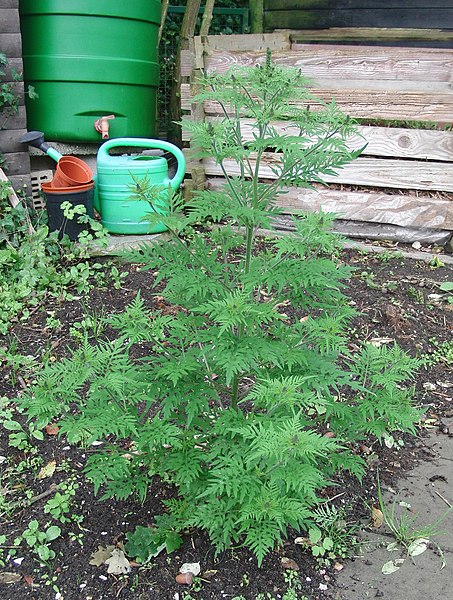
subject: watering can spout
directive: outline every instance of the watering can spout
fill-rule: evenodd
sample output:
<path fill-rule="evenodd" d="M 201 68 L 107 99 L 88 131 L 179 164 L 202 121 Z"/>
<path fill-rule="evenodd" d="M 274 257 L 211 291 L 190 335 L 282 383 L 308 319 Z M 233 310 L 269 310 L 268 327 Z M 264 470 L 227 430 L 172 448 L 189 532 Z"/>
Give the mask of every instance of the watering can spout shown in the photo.
<path fill-rule="evenodd" d="M 110 128 L 109 120 L 115 119 L 115 115 L 111 114 L 113 115 L 109 115 L 101 117 L 94 122 L 94 126 L 97 132 L 101 133 L 102 139 L 109 139 L 109 126 Z"/>
<path fill-rule="evenodd" d="M 31 131 L 26 133 L 19 138 L 19 142 L 35 147 L 39 149 L 50 157 L 57 162 L 62 156 L 57 150 L 51 147 L 45 142 L 44 137 L 44 133 L 40 131 Z"/>

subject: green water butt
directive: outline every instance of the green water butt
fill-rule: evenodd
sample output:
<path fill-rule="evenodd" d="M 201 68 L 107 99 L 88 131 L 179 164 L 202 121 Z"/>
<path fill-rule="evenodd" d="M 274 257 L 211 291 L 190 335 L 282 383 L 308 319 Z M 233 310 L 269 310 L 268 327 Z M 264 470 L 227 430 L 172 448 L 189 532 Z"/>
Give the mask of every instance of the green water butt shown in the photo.
<path fill-rule="evenodd" d="M 158 61 L 158 30 L 160 22 L 160 0 L 136 0 L 132 3 L 126 3 L 122 0 L 80 0 L 76 3 L 69 3 L 64 0 L 20 0 L 20 6 L 25 82 L 34 86 L 39 97 L 33 100 L 26 99 L 28 128 L 45 132 L 47 139 L 74 142 L 97 142 L 102 138 L 93 125 L 97 118 L 108 115 L 116 116 L 110 123 L 110 137 L 154 136 L 156 128 L 156 101 L 159 76 Z"/>

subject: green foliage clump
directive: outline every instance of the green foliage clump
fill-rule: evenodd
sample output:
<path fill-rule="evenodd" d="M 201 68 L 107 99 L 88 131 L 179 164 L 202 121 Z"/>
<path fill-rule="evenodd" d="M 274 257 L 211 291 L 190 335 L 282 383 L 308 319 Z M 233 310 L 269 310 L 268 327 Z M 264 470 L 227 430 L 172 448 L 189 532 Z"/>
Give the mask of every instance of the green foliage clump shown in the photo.
<path fill-rule="evenodd" d="M 90 444 L 97 439 L 106 441 L 101 450 L 90 453 L 85 472 L 105 498 L 123 499 L 134 494 L 143 502 L 151 489 L 163 481 L 175 487 L 176 495 L 164 503 L 166 512 L 155 525 L 162 531 L 206 530 L 218 552 L 239 543 L 249 547 L 261 563 L 265 555 L 288 534 L 288 528 L 307 531 L 313 523 L 313 510 L 320 501 L 319 490 L 330 485 L 339 472 L 348 471 L 360 478 L 366 464 L 354 451 L 354 442 L 370 434 L 380 437 L 393 430 L 413 431 L 418 416 L 405 383 L 412 375 L 415 363 L 398 348 L 348 345 L 348 328 L 353 312 L 342 290 L 351 270 L 335 258 L 342 241 L 329 231 L 333 218 L 324 214 L 308 214 L 294 220 L 295 233 L 263 241 L 256 236 L 257 228 L 271 228 L 278 213 L 278 193 L 290 184 L 307 187 L 354 159 L 358 153 L 349 151 L 346 141 L 355 128 L 333 103 L 325 105 L 312 96 L 300 71 L 277 66 L 268 58 L 262 66 L 209 76 L 200 81 L 204 88 L 198 99 L 219 102 L 225 116 L 213 123 L 185 123 L 202 154 L 213 158 L 223 171 L 226 161 L 236 161 L 239 175 L 228 178 L 221 191 L 199 191 L 182 214 L 180 199 L 172 198 L 168 215 L 149 215 L 150 222 L 165 222 L 175 243 L 156 244 L 128 254 L 129 258 L 153 270 L 165 301 L 149 312 L 139 294 L 124 312 L 109 319 L 118 336 L 113 340 L 81 343 L 71 357 L 44 369 L 33 392 L 21 400 L 38 428 L 57 420 L 61 433 L 72 443 Z M 257 176 L 269 148 L 279 149 L 281 160 L 271 165 L 272 183 L 262 184 Z M 298 128 L 298 135 L 283 133 L 272 123 L 286 119 Z M 133 358 L 135 344 L 144 342 L 151 352 L 138 360 Z M 144 183 L 140 194 L 152 203 L 156 192 Z M 142 558 L 147 554 L 142 530 L 135 538 Z M 197 224 L 208 219 L 223 225 L 200 230 Z M 246 137 L 239 115 L 247 117 L 252 136 Z M 330 429 L 336 437 L 324 435 Z"/>
<path fill-rule="evenodd" d="M 95 278 L 97 285 L 102 285 L 110 273 L 120 284 L 120 276 L 116 268 L 109 273 L 109 266 L 87 260 L 87 247 L 94 238 L 99 239 L 106 235 L 98 224 L 94 224 L 93 233 L 82 232 L 78 248 L 65 237 L 60 241 L 58 231 L 49 233 L 48 226 L 38 223 L 35 230 L 31 235 L 28 231 L 27 222 L 30 218 L 24 201 L 14 208 L 8 203 L 7 197 L 11 189 L 10 184 L 6 183 L 0 186 L 0 294 L 2 298 L 0 309 L 0 334 L 6 334 L 14 318 L 26 320 L 32 310 L 48 295 L 72 300 L 76 294 L 83 294 L 91 289 Z M 82 214 L 81 219 L 88 218 Z"/>

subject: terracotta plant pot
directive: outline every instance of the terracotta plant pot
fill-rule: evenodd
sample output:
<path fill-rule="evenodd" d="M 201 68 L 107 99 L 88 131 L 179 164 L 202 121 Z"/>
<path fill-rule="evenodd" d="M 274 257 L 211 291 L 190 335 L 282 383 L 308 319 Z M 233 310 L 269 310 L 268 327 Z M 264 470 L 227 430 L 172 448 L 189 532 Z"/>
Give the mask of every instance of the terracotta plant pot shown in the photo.
<path fill-rule="evenodd" d="M 70 187 L 87 184 L 91 182 L 93 178 L 93 174 L 89 166 L 82 160 L 72 156 L 64 156 L 59 159 L 54 177 L 52 181 L 53 188 L 59 188 Z"/>
<path fill-rule="evenodd" d="M 41 186 L 43 193 L 62 194 L 73 193 L 86 191 L 92 189 L 94 186 L 94 181 L 91 181 L 85 184 L 71 186 L 59 187 L 54 187 L 54 180 L 50 181 L 52 182 L 44 183 Z"/>

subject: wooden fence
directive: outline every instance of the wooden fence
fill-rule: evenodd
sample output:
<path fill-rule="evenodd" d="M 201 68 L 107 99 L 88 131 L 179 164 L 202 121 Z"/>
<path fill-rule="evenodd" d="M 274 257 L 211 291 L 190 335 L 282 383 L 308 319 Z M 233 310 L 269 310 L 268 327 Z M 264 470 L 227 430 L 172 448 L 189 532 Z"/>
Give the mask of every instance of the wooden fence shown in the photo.
<path fill-rule="evenodd" d="M 17 190 L 24 184 L 30 185 L 30 160 L 27 146 L 18 143 L 18 139 L 26 130 L 26 115 L 24 103 L 24 85 L 20 77 L 19 81 L 14 81 L 14 88 L 20 99 L 17 113 L 7 118 L 4 112 L 0 112 L 0 148 L 6 165 L 5 170 L 8 177 Z M 13 71 L 21 77 L 22 71 L 22 44 L 19 17 L 19 0 L 0 0 L 0 51 L 4 53 L 8 60 L 5 82 L 13 82 Z"/>
<path fill-rule="evenodd" d="M 421 122 L 448 125 L 453 122 L 453 50 L 439 49 L 320 44 L 303 44 L 292 41 L 290 31 L 271 34 L 232 36 L 211 36 L 203 39 L 195 38 L 193 47 L 183 55 L 182 74 L 185 79 L 181 89 L 182 108 L 186 119 L 217 119 L 222 111 L 216 102 L 205 102 L 203 106 L 194 106 L 192 99 L 200 70 L 222 72 L 234 65 L 255 65 L 264 61 L 267 47 L 273 51 L 273 58 L 278 64 L 295 66 L 316 81 L 316 94 L 327 102 L 334 96 L 337 103 L 348 115 L 361 120 L 360 133 L 368 143 L 365 152 L 351 164 L 340 170 L 338 176 L 326 177 L 329 188 L 318 186 L 316 190 L 290 188 L 278 200 L 285 213 L 278 221 L 282 229 L 291 227 L 291 214 L 303 210 L 322 210 L 339 214 L 336 229 L 353 237 L 430 242 L 446 242 L 453 232 L 453 132 L 448 130 L 421 128 Z M 212 159 L 191 160 L 189 150 L 189 172 L 192 186 L 218 188 L 222 183 L 222 172 Z M 238 174 L 238 165 L 232 160 L 225 163 L 228 174 Z M 276 177 L 265 163 L 260 174 L 264 180 Z M 291 123 L 281 122 L 275 126 L 287 133 L 291 132 Z M 243 133 L 251 138 L 250 123 L 243 119 Z M 353 147 L 363 146 L 363 138 L 350 140 Z M 269 166 L 279 157 L 270 152 L 267 158 Z M 190 144 L 187 133 L 183 132 L 183 138 Z M 406 120 L 411 126 L 400 126 Z"/>
<path fill-rule="evenodd" d="M 317 29 L 337 27 L 419 28 L 425 29 L 432 28 L 452 28 L 453 16 L 453 0 L 297 0 L 264 0 L 264 22 L 266 31 L 285 28 L 300 29 Z"/>

